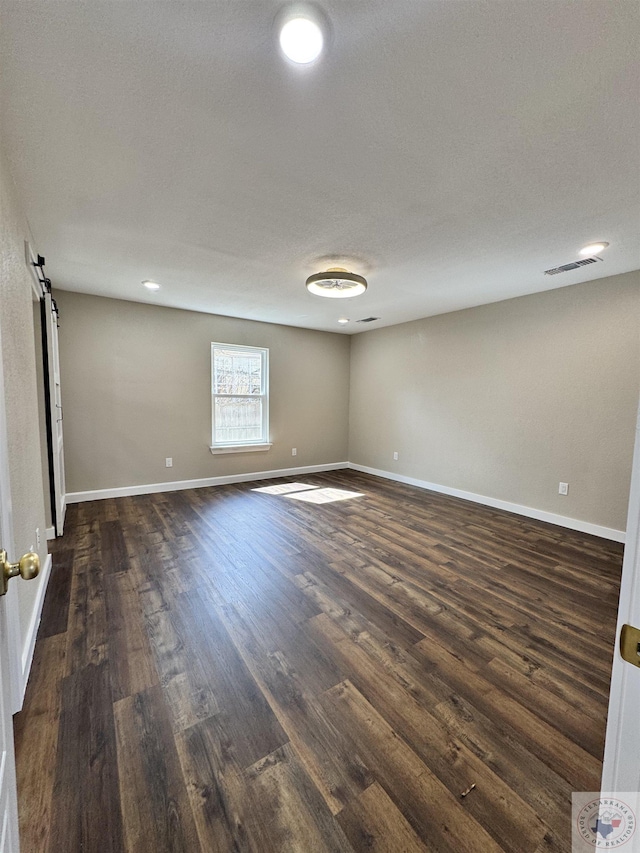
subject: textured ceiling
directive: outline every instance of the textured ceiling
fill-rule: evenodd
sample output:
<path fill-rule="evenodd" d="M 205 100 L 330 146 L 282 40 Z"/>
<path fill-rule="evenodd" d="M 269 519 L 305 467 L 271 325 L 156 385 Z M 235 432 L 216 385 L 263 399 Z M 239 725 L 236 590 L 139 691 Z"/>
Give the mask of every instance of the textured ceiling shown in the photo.
<path fill-rule="evenodd" d="M 639 4 L 634 0 L 490 0 L 328 0 L 321 5 L 330 27 L 328 49 L 313 67 L 293 67 L 277 53 L 273 22 L 283 4 L 266 0 L 62 2 L 0 0 L 1 139 L 39 251 L 55 287 L 318 329 L 353 332 L 637 269 L 640 265 L 640 207 Z M 366 295 L 345 301 L 321 299 L 305 292 L 304 278 L 328 265 L 344 266 L 369 278 Z M 601 263 L 550 279 L 542 270 L 575 260 L 580 246 L 597 239 L 611 242 Z M 382 319 L 367 326 L 336 326 L 339 315 L 356 319 L 373 315 Z M 145 292 L 139 282 L 150 277 L 163 285 L 156 295 Z"/>

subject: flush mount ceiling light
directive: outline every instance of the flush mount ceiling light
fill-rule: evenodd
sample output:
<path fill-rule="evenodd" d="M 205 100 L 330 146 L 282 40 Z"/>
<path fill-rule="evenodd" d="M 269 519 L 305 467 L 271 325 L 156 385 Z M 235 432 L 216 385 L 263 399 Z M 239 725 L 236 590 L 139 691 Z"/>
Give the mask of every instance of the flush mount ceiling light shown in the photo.
<path fill-rule="evenodd" d="M 151 291 L 157 291 L 160 289 L 160 285 L 153 281 L 149 280 L 144 280 L 142 283 L 145 288 Z"/>
<path fill-rule="evenodd" d="M 348 324 L 350 322 L 348 318 L 339 318 L 337 322 L 342 325 Z"/>
<path fill-rule="evenodd" d="M 312 275 L 306 280 L 306 287 L 314 295 L 331 298 L 348 298 L 363 294 L 367 288 L 367 282 L 365 278 L 341 268 L 332 268 L 326 271 Z"/>
<path fill-rule="evenodd" d="M 610 243 L 602 241 L 604 242 L 599 242 L 590 244 L 582 248 L 578 253 L 582 256 L 591 256 L 596 255 L 600 253 L 606 249 Z"/>

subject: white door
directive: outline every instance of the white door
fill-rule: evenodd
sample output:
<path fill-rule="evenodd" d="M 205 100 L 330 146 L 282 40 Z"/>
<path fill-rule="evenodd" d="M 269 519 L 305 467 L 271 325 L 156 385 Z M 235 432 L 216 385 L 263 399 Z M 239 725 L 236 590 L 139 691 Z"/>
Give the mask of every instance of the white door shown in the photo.
<path fill-rule="evenodd" d="M 55 532 L 57 536 L 62 536 L 66 509 L 66 492 L 64 466 L 63 427 L 63 410 L 61 392 L 58 340 L 58 317 L 54 302 L 50 293 L 45 293 L 44 297 L 45 311 L 45 321 L 47 344 L 47 356 L 49 391 L 50 418 L 51 428 L 54 499 Z"/>
<path fill-rule="evenodd" d="M 12 683 L 15 679 L 10 662 L 15 656 L 15 649 L 10 646 L 12 626 L 16 621 L 9 618 L 8 607 L 15 609 L 15 597 L 8 594 L 0 597 L 0 853 L 18 853 L 19 849 L 16 781 L 11 708 L 12 702 Z M 8 459 L 4 402 L 4 387 L 1 354 L 0 357 L 0 549 L 13 549 L 13 532 L 11 528 Z M 15 556 L 9 553 L 9 559 Z"/>
<path fill-rule="evenodd" d="M 602 783 L 602 791 L 613 792 L 640 792 L 640 668 L 624 661 L 616 644 L 613 664 Z M 640 406 L 639 408 L 626 536 L 616 640 L 618 645 L 622 626 L 627 624 L 640 628 Z"/>

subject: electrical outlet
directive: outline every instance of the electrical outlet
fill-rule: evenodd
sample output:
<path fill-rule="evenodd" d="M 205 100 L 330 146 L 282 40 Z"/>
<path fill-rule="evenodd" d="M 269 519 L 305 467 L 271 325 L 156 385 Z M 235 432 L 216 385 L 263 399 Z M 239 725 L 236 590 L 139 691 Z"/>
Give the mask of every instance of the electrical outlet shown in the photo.
<path fill-rule="evenodd" d="M 560 482 L 559 485 L 559 494 L 562 495 L 568 495 L 569 484 L 567 483 Z"/>
<path fill-rule="evenodd" d="M 171 468 L 173 465 L 173 460 L 171 457 L 167 457 L 165 460 L 165 465 L 167 468 Z"/>
<path fill-rule="evenodd" d="M 293 447 L 291 453 L 292 457 L 298 456 L 297 455 L 297 448 Z"/>
<path fill-rule="evenodd" d="M 399 457 L 399 455 L 397 451 L 393 452 L 393 459 L 394 461 L 398 461 Z"/>
<path fill-rule="evenodd" d="M 40 532 L 40 528 L 36 528 L 36 550 L 39 551 L 40 549 L 41 541 Z"/>

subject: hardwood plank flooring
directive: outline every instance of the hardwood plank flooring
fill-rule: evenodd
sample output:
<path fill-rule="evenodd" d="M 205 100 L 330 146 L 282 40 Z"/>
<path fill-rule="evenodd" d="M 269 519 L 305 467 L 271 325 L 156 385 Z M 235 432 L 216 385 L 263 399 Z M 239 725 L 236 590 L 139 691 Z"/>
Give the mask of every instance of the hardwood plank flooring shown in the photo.
<path fill-rule="evenodd" d="M 145 849 L 178 851 L 185 853 L 197 849 L 197 837 L 194 819 L 181 771 L 177 750 L 172 732 L 169 710 L 163 700 L 159 686 L 115 702 L 114 710 L 118 750 L 118 762 L 121 808 L 125 842 L 123 849 L 130 853 Z"/>
<path fill-rule="evenodd" d="M 306 477 L 308 486 L 356 491 L 361 497 L 317 504 L 256 489 L 293 482 L 287 479 L 108 500 L 69 506 L 64 537 L 52 543 L 53 567 L 24 708 L 15 720 L 22 853 L 268 853 L 321 853 L 325 851 L 365 853 L 569 853 L 571 791 L 598 789 L 623 548 L 615 543 L 349 470 Z"/>

